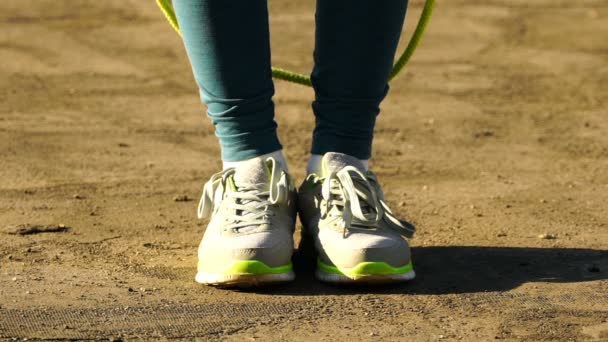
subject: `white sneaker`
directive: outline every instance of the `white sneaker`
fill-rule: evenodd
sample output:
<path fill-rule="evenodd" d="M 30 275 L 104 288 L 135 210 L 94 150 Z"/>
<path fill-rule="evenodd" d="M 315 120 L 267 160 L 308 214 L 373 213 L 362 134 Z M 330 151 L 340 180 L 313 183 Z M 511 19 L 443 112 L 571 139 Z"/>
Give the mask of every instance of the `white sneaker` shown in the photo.
<path fill-rule="evenodd" d="M 293 237 L 296 213 L 296 195 L 294 183 L 291 178 L 274 158 L 255 158 L 234 168 L 227 169 L 212 176 L 205 186 L 198 210 L 199 218 L 211 218 L 200 244 L 198 254 L 198 272 L 195 278 L 197 282 L 209 285 L 244 287 L 269 283 L 292 281 L 295 277 L 291 260 L 293 252 Z"/>
<path fill-rule="evenodd" d="M 317 257 L 317 268 L 316 275 L 319 280 L 337 283 L 364 282 L 395 282 L 409 280 L 415 277 L 408 243 L 403 237 L 411 237 L 415 230 L 414 226 L 396 218 L 385 202 L 383 193 L 373 173 L 365 170 L 361 161 L 353 157 L 339 153 L 326 153 L 323 158 L 319 172 L 309 174 L 299 190 L 298 204 L 300 217 L 303 225 L 303 245 L 314 243 Z"/>

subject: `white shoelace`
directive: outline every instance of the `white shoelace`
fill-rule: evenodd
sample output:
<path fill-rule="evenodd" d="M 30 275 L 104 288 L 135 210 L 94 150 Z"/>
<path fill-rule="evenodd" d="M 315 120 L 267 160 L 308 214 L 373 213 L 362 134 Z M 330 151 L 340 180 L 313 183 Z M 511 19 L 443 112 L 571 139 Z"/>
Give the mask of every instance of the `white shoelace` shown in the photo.
<path fill-rule="evenodd" d="M 273 210 L 275 205 L 285 203 L 287 200 L 289 189 L 286 173 L 278 167 L 277 163 L 273 158 L 269 158 L 265 161 L 271 163 L 271 173 L 268 188 L 263 184 L 243 186 L 239 187 L 236 191 L 224 192 L 226 191 L 218 191 L 219 188 L 226 189 L 228 181 L 235 173 L 235 168 L 229 168 L 213 175 L 209 181 L 205 184 L 198 208 L 198 217 L 201 219 L 211 217 L 217 209 L 222 199 L 227 198 L 231 199 L 229 207 L 233 213 L 225 218 L 229 223 L 224 229 L 237 229 L 250 226 L 256 226 L 270 223 L 269 218 L 275 215 Z"/>
<path fill-rule="evenodd" d="M 376 178 L 371 172 L 364 174 L 353 166 L 347 166 L 336 172 L 331 172 L 324 181 L 322 188 L 322 194 L 325 204 L 321 209 L 321 216 L 332 215 L 331 210 L 334 205 L 341 209 L 344 223 L 344 232 L 350 227 L 373 229 L 377 227 L 382 220 L 388 227 L 409 238 L 413 236 L 415 229 L 413 225 L 396 217 L 385 202 L 384 197 Z"/>

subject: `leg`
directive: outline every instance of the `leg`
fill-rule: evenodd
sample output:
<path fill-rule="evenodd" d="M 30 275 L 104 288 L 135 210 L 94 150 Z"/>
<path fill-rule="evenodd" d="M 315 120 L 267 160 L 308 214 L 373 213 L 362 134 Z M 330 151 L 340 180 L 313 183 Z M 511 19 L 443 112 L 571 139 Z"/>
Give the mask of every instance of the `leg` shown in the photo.
<path fill-rule="evenodd" d="M 317 122 L 313 137 L 312 154 L 322 155 L 328 152 L 341 152 L 363 160 L 370 159 L 374 126 L 380 103 L 388 92 L 387 83 L 401 31 L 407 6 L 407 0 L 317 0 L 316 27 L 316 43 L 314 55 L 315 66 L 311 76 L 316 95 L 313 107 Z"/>
<path fill-rule="evenodd" d="M 205 185 L 198 212 L 200 218 L 210 218 L 199 248 L 196 281 L 205 284 L 227 286 L 246 286 L 294 280 L 291 260 L 293 249 L 293 233 L 295 226 L 295 194 L 280 151 L 281 147 L 277 138 L 272 98 L 274 91 L 271 75 L 268 17 L 266 0 L 174 0 L 175 9 L 202 100 L 208 105 L 208 114 L 214 124 L 220 141 L 225 170 L 213 176 Z"/>
<path fill-rule="evenodd" d="M 313 137 L 312 156 L 308 166 L 308 176 L 299 190 L 298 206 L 303 228 L 302 241 L 315 246 L 317 254 L 317 278 L 323 281 L 338 283 L 361 282 L 365 283 L 406 281 L 415 277 L 408 243 L 403 237 L 412 237 L 414 226 L 398 219 L 388 207 L 379 184 L 372 172 L 367 170 L 366 160 L 370 157 L 374 126 L 380 103 L 388 91 L 387 83 L 404 18 L 407 2 L 403 0 L 317 0 L 317 27 L 314 69 L 312 75 L 316 96 L 313 106 L 317 121 Z"/>
<path fill-rule="evenodd" d="M 196 81 L 199 87 L 202 100 L 208 105 L 208 114 L 214 125 L 222 150 L 222 159 L 229 162 L 244 160 L 282 149 L 276 134 L 276 124 L 274 120 L 274 106 L 272 99 L 274 88 L 271 76 L 268 16 L 266 0 L 175 0 L 174 5 Z"/>

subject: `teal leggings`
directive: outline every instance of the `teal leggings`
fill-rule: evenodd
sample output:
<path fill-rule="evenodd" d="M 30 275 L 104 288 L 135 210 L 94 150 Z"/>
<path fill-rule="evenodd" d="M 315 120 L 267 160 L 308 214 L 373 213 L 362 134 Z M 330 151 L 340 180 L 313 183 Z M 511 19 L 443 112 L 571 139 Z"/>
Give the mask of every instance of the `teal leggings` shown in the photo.
<path fill-rule="evenodd" d="M 273 102 L 274 88 L 271 73 L 268 13 L 266 0 L 173 0 L 174 6 L 187 51 L 203 102 L 207 104 L 208 114 L 214 125 L 222 150 L 222 160 L 236 162 L 282 149 L 277 136 Z M 311 153 L 322 155 L 327 152 L 342 152 L 361 159 L 370 159 L 374 127 L 380 104 L 388 92 L 388 79 L 403 24 L 408 0 L 317 0 L 314 63 L 311 77 L 316 97 L 312 105 L 316 120 Z"/>

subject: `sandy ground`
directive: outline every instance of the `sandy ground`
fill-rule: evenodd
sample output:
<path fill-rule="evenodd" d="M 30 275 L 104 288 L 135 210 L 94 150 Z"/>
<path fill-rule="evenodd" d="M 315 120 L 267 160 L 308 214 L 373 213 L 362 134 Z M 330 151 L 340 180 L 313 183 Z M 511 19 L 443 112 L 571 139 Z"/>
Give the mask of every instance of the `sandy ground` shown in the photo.
<path fill-rule="evenodd" d="M 210 124 L 205 118 L 181 43 L 150 0 L 90 0 L 4 0 L 0 6 L 0 338 L 58 339 L 185 338 L 240 340 L 482 340 L 608 340 L 608 2 L 599 0 L 491 0 L 441 0 L 421 47 L 406 70 L 393 84 L 379 120 L 373 165 L 395 210 L 418 225 L 419 232 L 412 242 L 417 279 L 409 284 L 388 287 L 342 288 L 323 285 L 313 279 L 310 265 L 299 263 L 297 280 L 291 285 L 254 291 L 227 291 L 194 284 L 196 247 L 206 225 L 195 218 L 196 201 L 203 183 L 220 167 L 217 144 Z M 306 72 L 311 68 L 314 2 L 303 1 L 270 1 L 274 64 Z M 277 81 L 277 118 L 293 174 L 301 181 L 313 124 L 310 89 Z M 404 34 L 409 37 L 422 3 L 414 1 Z M 36 227 L 56 229 L 50 232 L 30 231 Z M 175 201 L 176 196 L 186 196 L 191 201 Z"/>

